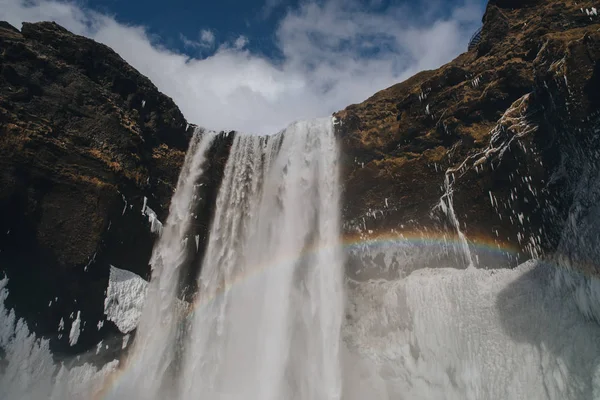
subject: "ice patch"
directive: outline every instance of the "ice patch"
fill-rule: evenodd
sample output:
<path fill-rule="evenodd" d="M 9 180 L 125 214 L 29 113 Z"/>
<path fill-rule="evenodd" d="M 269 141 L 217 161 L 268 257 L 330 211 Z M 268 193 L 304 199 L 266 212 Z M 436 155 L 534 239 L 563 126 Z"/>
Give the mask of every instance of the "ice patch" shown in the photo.
<path fill-rule="evenodd" d="M 55 364 L 49 349 L 49 341 L 37 338 L 31 333 L 23 320 L 17 320 L 13 310 L 7 310 L 4 303 L 9 294 L 6 288 L 7 278 L 0 280 L 0 355 L 0 399 L 50 400 L 83 399 L 97 398 L 101 390 L 105 385 L 107 376 L 116 369 L 119 362 L 115 360 L 107 364 L 100 370 L 91 365 L 85 363 L 77 367 L 69 368 L 63 363 Z M 68 358 L 65 363 L 69 362 Z"/>
<path fill-rule="evenodd" d="M 403 279 L 349 283 L 349 304 L 345 326 L 342 331 L 347 347 L 344 364 L 345 379 L 343 399 L 347 400 L 378 399 L 545 399 L 556 400 L 597 398 L 600 391 L 600 326 L 585 320 L 568 294 L 568 288 L 556 288 L 552 282 L 554 267 L 528 261 L 514 270 L 448 269 L 422 269 Z"/>
<path fill-rule="evenodd" d="M 126 211 L 128 203 L 124 195 L 122 193 L 121 195 L 124 202 L 124 207 L 122 211 L 122 215 L 124 215 Z"/>
<path fill-rule="evenodd" d="M 108 288 L 104 306 L 104 311 L 107 316 L 107 319 L 115 323 L 119 330 L 123 333 L 128 333 L 136 328 L 143 308 L 148 283 L 139 276 L 131 272 L 117 268 L 111 265 Z"/>
<path fill-rule="evenodd" d="M 151 232 L 160 234 L 162 232 L 163 226 L 162 222 L 158 218 L 156 213 L 147 205 L 147 199 L 145 196 L 142 210 L 142 214 L 148 217 L 149 222 L 151 226 Z"/>
<path fill-rule="evenodd" d="M 127 347 L 130 337 L 130 335 L 128 334 L 123 337 L 122 345 L 122 349 L 125 349 Z"/>
<path fill-rule="evenodd" d="M 81 317 L 81 312 L 79 311 L 78 310 L 76 319 L 72 323 L 69 335 L 69 342 L 70 346 L 72 346 L 76 344 L 80 335 Z"/>

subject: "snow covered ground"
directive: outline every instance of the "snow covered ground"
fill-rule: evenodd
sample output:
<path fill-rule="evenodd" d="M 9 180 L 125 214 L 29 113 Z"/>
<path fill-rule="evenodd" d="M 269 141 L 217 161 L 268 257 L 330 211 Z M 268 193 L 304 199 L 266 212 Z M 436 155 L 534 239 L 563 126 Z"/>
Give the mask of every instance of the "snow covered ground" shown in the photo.
<path fill-rule="evenodd" d="M 598 309 L 584 316 L 580 307 L 597 307 L 593 299 L 585 298 L 596 286 L 581 276 L 530 260 L 513 270 L 452 269 L 448 268 L 422 269 L 396 280 L 349 281 L 347 314 L 342 333 L 344 344 L 342 363 L 344 382 L 343 400 L 382 399 L 588 399 L 600 397 L 600 326 L 591 319 Z M 116 359 L 99 369 L 89 364 L 69 368 L 53 359 L 46 341 L 36 339 L 22 322 L 15 321 L 14 313 L 0 306 L 0 344 L 2 359 L 0 366 L 0 399 L 80 399 L 99 393 L 109 383 L 108 376 L 118 368 Z M 3 279 L 0 283 L 0 299 L 2 303 L 8 294 Z M 584 288 L 564 282 L 586 283 Z"/>
<path fill-rule="evenodd" d="M 421 269 L 402 279 L 392 281 L 378 280 L 349 283 L 349 304 L 343 336 L 348 347 L 345 363 L 345 399 L 526 399 L 588 399 L 600 397 L 600 326 L 583 315 L 577 307 L 574 288 L 556 282 L 556 268 L 531 261 L 513 270 L 449 269 Z"/>

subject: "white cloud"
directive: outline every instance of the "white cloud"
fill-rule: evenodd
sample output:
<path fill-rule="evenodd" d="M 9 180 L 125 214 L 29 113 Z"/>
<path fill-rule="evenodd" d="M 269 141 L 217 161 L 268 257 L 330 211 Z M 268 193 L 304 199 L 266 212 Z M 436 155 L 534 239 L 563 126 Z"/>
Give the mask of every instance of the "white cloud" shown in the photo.
<path fill-rule="evenodd" d="M 240 50 L 247 46 L 247 45 L 249 42 L 248 38 L 242 35 L 235 40 L 234 44 L 234 48 L 238 50 Z"/>
<path fill-rule="evenodd" d="M 200 39 L 202 43 L 208 46 L 213 46 L 215 41 L 215 37 L 214 33 L 210 30 L 206 29 L 202 29 L 200 35 Z"/>
<path fill-rule="evenodd" d="M 192 40 L 180 33 L 180 38 L 183 44 L 186 49 L 193 49 L 204 48 L 209 49 L 213 47 L 215 43 L 215 36 L 212 31 L 207 29 L 202 29 L 199 34 L 199 40 Z"/>
<path fill-rule="evenodd" d="M 143 74 L 147 75 L 160 90 L 173 98 L 189 121 L 213 129 L 234 129 L 248 132 L 271 133 L 296 120 L 328 115 L 350 104 L 362 101 L 377 91 L 407 78 L 420 70 L 434 68 L 451 59 L 464 50 L 469 36 L 478 23 L 481 13 L 477 0 L 465 0 L 445 18 L 436 17 L 434 11 L 418 15 L 406 6 L 390 9 L 384 14 L 374 14 L 362 8 L 358 2 L 339 0 L 303 3 L 299 9 L 288 12 L 278 25 L 276 39 L 283 56 L 282 60 L 275 62 L 250 52 L 246 47 L 248 39 L 241 35 L 232 44 L 218 46 L 211 56 L 203 59 L 191 58 L 154 44 L 144 27 L 123 25 L 111 17 L 81 8 L 78 4 L 43 0 L 0 0 L 0 17 L 18 27 L 22 21 L 54 20 L 74 32 L 90 37 L 111 47 Z M 201 31 L 197 43 L 215 43 L 214 33 Z"/>
<path fill-rule="evenodd" d="M 189 39 L 188 37 L 182 34 L 180 34 L 180 39 L 182 42 L 185 48 L 197 48 L 201 46 L 200 42 Z"/>

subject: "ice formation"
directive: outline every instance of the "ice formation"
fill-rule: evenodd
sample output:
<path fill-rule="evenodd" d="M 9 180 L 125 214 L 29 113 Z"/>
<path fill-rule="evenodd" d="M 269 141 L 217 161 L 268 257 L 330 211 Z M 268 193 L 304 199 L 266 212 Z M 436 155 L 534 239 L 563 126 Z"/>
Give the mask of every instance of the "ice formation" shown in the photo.
<path fill-rule="evenodd" d="M 422 269 L 398 281 L 378 280 L 350 283 L 349 306 L 344 335 L 350 362 L 346 366 L 344 399 L 357 400 L 367 398 L 390 399 L 590 399 L 600 396 L 600 328 L 596 323 L 587 321 L 569 298 L 568 289 L 557 289 L 552 283 L 554 267 L 528 261 L 514 270 L 446 269 Z"/>
<path fill-rule="evenodd" d="M 106 378 L 118 367 L 118 361 L 114 360 L 107 363 L 99 370 L 92 365 L 85 363 L 70 368 L 67 364 L 74 360 L 65 360 L 59 363 L 55 361 L 50 351 L 48 340 L 35 338 L 23 320 L 17 320 L 13 311 L 5 308 L 5 301 L 9 294 L 6 286 L 8 282 L 6 278 L 0 281 L 0 355 L 0 399 L 53 400 L 78 399 L 94 398 L 106 384 Z"/>
<path fill-rule="evenodd" d="M 148 283 L 137 275 L 131 272 L 111 266 L 110 269 L 109 283 L 104 306 L 107 319 L 115 323 L 121 332 L 126 333 L 133 331 L 137 326 L 144 303 Z"/>
<path fill-rule="evenodd" d="M 69 335 L 69 342 L 70 346 L 72 346 L 76 344 L 79 338 L 81 325 L 81 313 L 79 310 L 75 319 L 72 323 Z"/>
<path fill-rule="evenodd" d="M 145 196 L 142 209 L 142 215 L 147 216 L 150 224 L 150 228 L 151 232 L 159 234 L 162 232 L 163 226 L 162 222 L 159 220 L 155 211 L 146 204 L 148 200 Z"/>

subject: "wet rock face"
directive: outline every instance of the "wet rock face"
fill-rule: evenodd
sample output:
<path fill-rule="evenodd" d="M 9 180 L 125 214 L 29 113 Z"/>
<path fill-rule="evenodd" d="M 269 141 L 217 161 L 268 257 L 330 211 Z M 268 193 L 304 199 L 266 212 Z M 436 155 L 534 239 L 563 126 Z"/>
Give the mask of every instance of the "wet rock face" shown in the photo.
<path fill-rule="evenodd" d="M 474 245 L 484 242 L 512 254 L 505 265 L 514 265 L 519 259 L 552 254 L 564 239 L 562 232 L 572 212 L 571 205 L 581 187 L 580 180 L 583 173 L 593 176 L 598 167 L 599 102 L 600 18 L 592 13 L 593 1 L 506 1 L 489 1 L 479 45 L 436 71 L 425 71 L 404 82 L 378 93 L 363 103 L 350 106 L 335 115 L 338 119 L 337 132 L 342 142 L 345 187 L 343 212 L 346 232 L 368 237 L 391 233 L 410 234 L 418 231 L 426 235 L 454 235 L 458 228 L 440 203 L 450 195 L 460 229 Z M 600 272 L 588 263 L 579 268 L 595 274 Z"/>
<path fill-rule="evenodd" d="M 48 335 L 57 349 L 76 350 L 89 346 L 112 328 L 109 322 L 98 328 L 97 324 L 104 321 L 103 304 L 110 264 L 149 277 L 148 263 L 155 237 L 142 210 L 144 198 L 162 221 L 166 219 L 169 203 L 192 131 L 172 100 L 159 92 L 151 82 L 127 64 L 112 50 L 89 39 L 74 35 L 54 23 L 24 24 L 21 32 L 3 22 L 0 26 L 0 185 L 0 272 L 9 276 L 9 301 L 39 334 Z M 71 348 L 68 344 L 68 331 L 79 310 L 81 311 L 82 329 L 78 344 Z M 62 318 L 67 332 L 58 339 L 57 328 Z"/>

